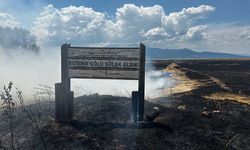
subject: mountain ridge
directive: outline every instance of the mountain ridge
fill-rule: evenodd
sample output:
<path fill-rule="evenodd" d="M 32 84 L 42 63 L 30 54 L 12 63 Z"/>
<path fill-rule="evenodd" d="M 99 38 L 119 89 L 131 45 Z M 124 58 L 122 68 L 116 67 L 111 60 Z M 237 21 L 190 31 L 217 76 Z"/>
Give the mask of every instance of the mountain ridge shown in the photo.
<path fill-rule="evenodd" d="M 152 59 L 214 59 L 237 58 L 250 58 L 250 56 L 241 55 L 237 54 L 224 53 L 212 52 L 205 51 L 201 52 L 194 51 L 186 48 L 180 49 L 168 49 L 152 48 L 148 47 L 150 48 L 147 48 L 147 52 L 146 54 L 147 58 Z"/>

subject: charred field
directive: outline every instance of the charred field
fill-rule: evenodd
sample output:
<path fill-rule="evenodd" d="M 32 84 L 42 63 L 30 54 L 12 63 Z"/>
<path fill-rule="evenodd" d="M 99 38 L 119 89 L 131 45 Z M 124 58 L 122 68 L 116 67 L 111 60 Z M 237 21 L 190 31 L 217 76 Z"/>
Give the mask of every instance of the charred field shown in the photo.
<path fill-rule="evenodd" d="M 130 112 L 131 98 L 96 94 L 76 97 L 74 101 L 75 110 L 75 119 L 65 124 L 59 124 L 54 121 L 55 107 L 54 101 L 42 101 L 38 104 L 27 105 L 26 108 L 35 114 L 40 131 L 39 133 L 34 126 L 34 122 L 30 121 L 21 110 L 17 109 L 17 114 L 14 121 L 14 142 L 16 149 L 121 149 L 164 149 L 198 149 L 202 150 L 219 149 L 250 149 L 250 60 L 245 59 L 229 60 L 218 60 L 164 60 L 151 62 L 157 69 L 171 72 L 177 81 L 176 85 L 170 89 L 165 89 L 166 96 L 150 99 L 146 99 L 145 106 L 145 113 L 151 111 L 153 107 L 158 107 L 160 111 L 159 116 L 152 122 L 148 122 L 137 124 L 130 123 Z M 9 149 L 10 135 L 8 123 L 1 121 L 0 125 L 1 149 Z"/>

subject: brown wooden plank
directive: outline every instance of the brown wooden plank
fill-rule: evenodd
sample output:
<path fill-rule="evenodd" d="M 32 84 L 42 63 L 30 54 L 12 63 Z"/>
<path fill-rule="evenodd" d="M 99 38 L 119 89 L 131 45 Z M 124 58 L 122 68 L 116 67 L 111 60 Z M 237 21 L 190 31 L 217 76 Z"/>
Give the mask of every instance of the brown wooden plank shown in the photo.
<path fill-rule="evenodd" d="M 138 48 L 74 48 L 70 47 L 69 49 L 68 47 L 68 57 L 87 57 L 92 58 L 90 57 L 112 58 L 139 58 L 140 53 L 140 49 Z"/>
<path fill-rule="evenodd" d="M 69 69 L 69 77 L 72 78 L 91 78 L 108 79 L 125 79 L 138 80 L 138 71 L 132 71 L 108 70 L 77 70 Z"/>
<path fill-rule="evenodd" d="M 100 48 L 84 47 L 85 48 L 77 47 L 67 47 L 69 45 L 66 45 L 67 52 L 68 56 L 63 58 L 67 59 L 68 75 L 69 78 L 101 78 L 106 79 L 104 78 L 111 79 L 130 79 L 134 80 L 139 78 L 139 68 L 140 48 L 104 48 L 98 47 Z"/>

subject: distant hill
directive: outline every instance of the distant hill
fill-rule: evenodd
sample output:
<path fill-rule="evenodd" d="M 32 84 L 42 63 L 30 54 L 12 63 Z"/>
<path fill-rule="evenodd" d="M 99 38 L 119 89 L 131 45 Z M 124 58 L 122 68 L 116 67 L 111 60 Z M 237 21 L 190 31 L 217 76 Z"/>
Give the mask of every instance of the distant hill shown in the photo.
<path fill-rule="evenodd" d="M 203 52 L 199 52 L 193 51 L 189 49 L 165 49 L 151 48 L 147 48 L 147 54 L 146 54 L 148 59 L 207 59 L 218 58 L 216 59 L 223 58 L 250 58 L 250 56 L 245 56 L 241 55 L 224 53 L 208 52 L 207 51 Z"/>

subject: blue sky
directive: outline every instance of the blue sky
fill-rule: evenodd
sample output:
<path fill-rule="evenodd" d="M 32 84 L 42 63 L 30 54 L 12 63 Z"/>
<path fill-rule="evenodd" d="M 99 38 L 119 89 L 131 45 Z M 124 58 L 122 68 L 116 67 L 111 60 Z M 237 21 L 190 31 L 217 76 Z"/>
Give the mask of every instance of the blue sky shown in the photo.
<path fill-rule="evenodd" d="M 59 8 L 68 6 L 69 5 L 81 6 L 82 5 L 86 6 L 91 7 L 98 11 L 104 12 L 104 11 L 112 14 L 115 13 L 116 9 L 123 6 L 124 4 L 128 3 L 137 4 L 135 5 L 151 6 L 156 4 L 161 5 L 165 9 L 166 13 L 169 13 L 175 11 L 179 11 L 183 9 L 184 8 L 190 7 L 197 6 L 204 4 L 210 5 L 216 7 L 216 12 L 210 15 L 209 20 L 210 21 L 216 21 L 220 22 L 223 21 L 227 22 L 236 21 L 240 21 L 249 23 L 250 21 L 250 16 L 249 18 L 250 10 L 250 0 L 125 0 L 71 0 L 47 0 L 47 3 L 51 3 L 55 5 L 54 6 Z"/>
<path fill-rule="evenodd" d="M 34 39 L 29 41 L 36 42 L 40 47 L 58 46 L 62 43 L 68 42 L 77 45 L 90 46 L 135 45 L 139 42 L 144 42 L 148 47 L 167 48 L 189 48 L 198 51 L 210 51 L 243 54 L 250 54 L 250 16 L 250 0 L 125 0 L 65 0 L 46 0 L 42 1 L 34 0 L 1 0 L 0 5 L 0 28 L 5 31 L 6 27 L 14 27 L 27 32 L 23 35 L 18 35 L 26 39 Z M 9 31 L 11 36 L 16 31 Z M 0 41 L 0 47 L 2 45 L 6 44 Z"/>
<path fill-rule="evenodd" d="M 239 21 L 246 23 L 250 23 L 250 16 L 249 18 L 250 10 L 250 0 L 46 0 L 42 1 L 34 0 L 14 0 L 10 2 L 7 0 L 1 0 L 0 5 L 0 9 L 6 12 L 9 12 L 15 15 L 19 16 L 18 12 L 23 11 L 33 11 L 34 15 L 35 15 L 45 6 L 52 3 L 55 7 L 59 8 L 66 7 L 70 5 L 79 6 L 85 6 L 94 8 L 96 11 L 105 12 L 110 14 L 114 14 L 117 8 L 121 7 L 125 4 L 129 3 L 133 4 L 147 6 L 151 6 L 156 4 L 160 5 L 165 9 L 166 13 L 174 12 L 175 11 L 179 11 L 184 8 L 190 7 L 197 6 L 204 4 L 210 5 L 216 7 L 216 12 L 210 15 L 209 20 L 210 21 L 226 22 Z M 34 12 L 34 8 L 33 7 L 39 11 Z"/>
<path fill-rule="evenodd" d="M 36 0 L 14 0 L 10 2 L 9 0 L 1 0 L 0 5 L 0 11 L 9 13 L 18 18 L 24 19 L 28 12 L 32 17 L 29 22 L 27 18 L 27 24 L 31 23 L 32 19 L 38 15 L 43 10 L 41 9 L 49 4 L 53 4 L 57 8 L 61 8 L 66 7 L 71 5 L 78 6 L 84 6 L 91 7 L 97 11 L 103 12 L 107 12 L 109 14 L 115 14 L 117 8 L 121 7 L 125 4 L 132 3 L 130 4 L 135 4 L 139 6 L 146 6 L 161 5 L 164 9 L 166 13 L 170 13 L 175 11 L 179 11 L 185 8 L 198 6 L 203 4 L 210 5 L 216 7 L 216 11 L 210 15 L 207 21 L 214 22 L 233 22 L 250 23 L 250 16 L 249 18 L 250 10 L 250 0 L 46 0 L 42 1 Z"/>

